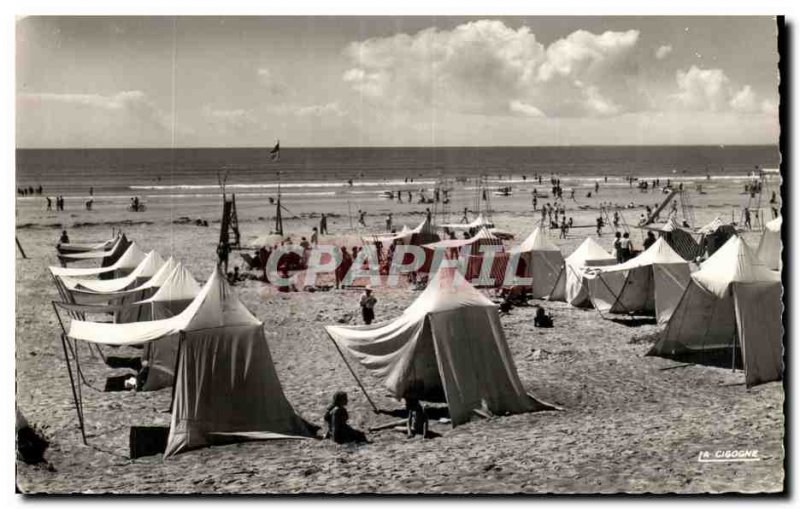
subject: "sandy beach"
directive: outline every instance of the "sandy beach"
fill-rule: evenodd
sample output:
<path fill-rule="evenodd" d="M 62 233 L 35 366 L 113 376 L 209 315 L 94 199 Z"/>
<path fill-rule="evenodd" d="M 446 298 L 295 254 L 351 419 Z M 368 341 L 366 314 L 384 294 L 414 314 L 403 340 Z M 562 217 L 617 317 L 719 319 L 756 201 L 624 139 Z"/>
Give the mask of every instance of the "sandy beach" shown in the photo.
<path fill-rule="evenodd" d="M 67 228 L 73 242 L 102 241 L 119 227 L 146 251 L 152 249 L 181 260 L 202 283 L 215 265 L 221 206 L 218 196 L 145 196 L 146 212 L 126 212 L 127 196 L 96 197 L 93 211 L 82 210 L 83 197 L 68 198 L 66 212 L 45 212 L 43 197 L 21 198 L 17 201 L 17 236 L 29 258 L 16 257 L 16 360 L 17 404 L 31 422 L 45 427 L 52 444 L 46 455 L 56 471 L 17 463 L 17 484 L 24 493 L 619 493 L 780 492 L 784 486 L 784 394 L 781 382 L 745 388 L 743 372 L 644 357 L 660 328 L 655 325 L 630 326 L 602 318 L 597 311 L 573 308 L 562 302 L 543 303 L 555 320 L 554 329 L 534 329 L 532 308 L 517 307 L 501 319 L 523 386 L 539 398 L 559 406 L 561 410 L 474 421 L 457 428 L 435 422 L 432 429 L 442 435 L 432 440 L 411 440 L 393 430 L 370 433 L 368 446 L 338 446 L 328 441 L 294 440 L 246 443 L 195 450 L 164 461 L 158 456 L 128 460 L 128 437 L 130 425 L 168 425 L 170 393 L 101 392 L 107 377 L 125 372 L 108 368 L 82 345 L 83 371 L 93 388 L 83 387 L 89 447 L 81 442 L 55 316 L 49 303 L 58 297 L 46 267 L 57 264 L 54 248 L 60 229 Z M 352 425 L 363 430 L 392 419 L 374 414 L 323 329 L 323 325 L 358 322 L 357 290 L 282 294 L 254 279 L 237 284 L 237 294 L 263 323 L 283 391 L 301 416 L 318 424 L 334 390 L 348 391 Z M 321 212 L 329 213 L 330 242 L 382 231 L 385 214 L 392 212 L 396 227 L 416 225 L 424 216 L 426 205 L 380 199 L 376 192 L 347 200 L 336 196 L 285 198 L 285 229 L 295 240 L 309 235 Z M 629 224 L 635 223 L 645 206 L 662 201 L 661 193 L 642 193 L 616 178 L 587 199 L 588 183 L 579 189 L 576 202 L 567 201 L 567 214 L 577 226 L 562 240 L 554 230 L 549 236 L 567 256 L 594 230 L 600 202 L 636 205 L 622 213 Z M 737 221 L 749 198 L 741 193 L 743 180 L 700 181 L 706 194 L 697 193 L 693 183 L 685 183 L 697 227 L 719 216 Z M 520 242 L 537 224 L 540 216 L 531 212 L 530 182 L 515 184 L 513 197 L 492 197 L 492 219 L 497 227 L 517 235 L 507 246 Z M 236 195 L 243 244 L 253 246 L 271 230 L 274 210 L 262 195 Z M 418 293 L 402 288 L 376 290 L 378 320 L 396 317 Z M 699 453 L 719 449 L 758 449 L 761 461 L 745 463 L 700 463 Z M 356 367 L 372 398 L 383 409 L 400 408 L 372 375 Z M 456 222 L 475 191 L 464 189 L 451 206 L 450 220 Z M 366 209 L 368 229 L 351 229 L 348 212 Z M 610 250 L 613 234 L 609 227 L 597 241 Z M 183 218 L 208 220 L 209 227 L 182 224 Z M 115 355 L 136 355 L 137 349 L 104 349 Z M 743 233 L 750 246 L 757 246 L 759 232 Z M 642 233 L 632 228 L 634 245 L 641 249 Z M 766 218 L 769 195 L 761 200 Z M 242 264 L 235 251 L 231 263 Z"/>

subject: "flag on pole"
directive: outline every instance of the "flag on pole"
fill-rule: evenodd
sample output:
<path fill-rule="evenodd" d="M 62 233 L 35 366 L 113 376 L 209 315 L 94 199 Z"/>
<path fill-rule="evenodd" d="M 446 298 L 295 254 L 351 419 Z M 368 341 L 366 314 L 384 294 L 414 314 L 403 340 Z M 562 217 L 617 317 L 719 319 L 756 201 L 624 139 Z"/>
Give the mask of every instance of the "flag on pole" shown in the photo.
<path fill-rule="evenodd" d="M 270 157 L 272 161 L 278 161 L 280 158 L 280 145 L 279 140 L 274 147 L 270 152 Z"/>

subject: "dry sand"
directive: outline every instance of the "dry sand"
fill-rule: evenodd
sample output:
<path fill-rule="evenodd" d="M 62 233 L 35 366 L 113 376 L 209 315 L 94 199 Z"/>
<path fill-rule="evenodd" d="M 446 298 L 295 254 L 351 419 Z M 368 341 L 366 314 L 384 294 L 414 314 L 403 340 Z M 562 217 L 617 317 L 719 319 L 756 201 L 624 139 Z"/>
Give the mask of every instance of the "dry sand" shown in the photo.
<path fill-rule="evenodd" d="M 516 308 L 502 320 L 522 382 L 536 397 L 559 405 L 562 410 L 475 421 L 455 429 L 436 423 L 432 428 L 443 436 L 432 440 L 409 440 L 401 433 L 386 431 L 370 434 L 371 445 L 338 446 L 326 441 L 296 440 L 245 443 L 186 452 L 165 462 L 160 456 L 127 460 L 130 425 L 168 425 L 169 389 L 151 393 L 106 393 L 83 387 L 90 447 L 81 443 L 55 317 L 49 304 L 57 295 L 45 267 L 56 264 L 54 245 L 61 224 L 68 225 L 73 242 L 103 240 L 122 221 L 144 222 L 124 225 L 128 236 L 146 248 L 179 257 L 200 281 L 208 277 L 215 261 L 214 248 L 218 235 L 219 201 L 150 201 L 147 213 L 124 213 L 125 196 L 115 202 L 96 200 L 95 211 L 44 212 L 39 200 L 18 200 L 17 234 L 29 258 L 16 260 L 16 355 L 17 403 L 32 424 L 46 425 L 52 444 L 46 455 L 57 471 L 18 463 L 17 484 L 26 493 L 630 493 L 775 492 L 783 489 L 784 390 L 781 383 L 770 383 L 747 390 L 740 371 L 695 365 L 685 366 L 667 359 L 644 357 L 658 328 L 654 325 L 631 327 L 601 318 L 596 311 L 575 309 L 563 303 L 545 303 L 556 321 L 553 330 L 533 329 L 533 308 Z M 358 316 L 356 291 L 279 294 L 253 280 L 238 285 L 237 292 L 263 322 L 275 365 L 286 395 L 300 414 L 318 424 L 334 389 L 349 392 L 351 423 L 362 430 L 391 419 L 374 415 L 322 328 L 349 314 Z M 497 226 L 523 237 L 533 228 L 528 197 L 493 198 Z M 745 203 L 737 184 L 693 197 L 698 225 Z M 240 224 L 246 241 L 269 232 L 268 205 L 240 197 Z M 426 207 L 375 200 L 369 203 L 371 224 L 379 231 L 384 212 L 395 211 L 395 225 L 416 225 Z M 379 320 L 397 316 L 418 295 L 409 289 L 377 290 Z M 758 449 L 762 461 L 746 463 L 699 463 L 699 452 L 719 449 Z M 287 230 L 307 235 L 319 210 L 335 210 L 332 204 L 288 204 L 302 219 L 287 221 Z M 107 377 L 125 371 L 110 369 L 82 348 L 83 368 L 90 383 L 101 390 Z M 371 395 L 382 408 L 400 408 L 371 375 L 358 368 Z M 612 201 L 654 204 L 662 196 L 619 187 Z M 574 229 L 567 240 L 552 238 L 567 255 L 594 229 Z M 592 225 L 597 211 L 568 211 L 578 225 Z M 171 223 L 181 215 L 213 221 L 209 228 Z M 333 233 L 343 233 L 346 216 L 328 221 Z M 107 354 L 135 355 L 136 349 L 106 350 Z M 759 234 L 747 233 L 744 238 L 754 246 Z M 612 237 L 607 233 L 599 241 L 608 248 Z M 631 223 L 642 209 L 625 213 Z M 347 205 L 337 204 L 339 213 L 346 213 Z M 639 231 L 632 236 L 640 246 Z"/>

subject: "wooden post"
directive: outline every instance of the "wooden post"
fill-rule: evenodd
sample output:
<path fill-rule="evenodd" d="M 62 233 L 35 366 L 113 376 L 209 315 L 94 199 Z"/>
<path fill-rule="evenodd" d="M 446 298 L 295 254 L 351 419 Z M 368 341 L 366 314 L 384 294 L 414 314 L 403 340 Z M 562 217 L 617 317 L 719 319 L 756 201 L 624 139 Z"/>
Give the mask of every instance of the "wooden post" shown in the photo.
<path fill-rule="evenodd" d="M 15 239 L 17 247 L 21 254 L 23 259 L 27 259 L 27 257 L 17 237 L 15 235 Z"/>

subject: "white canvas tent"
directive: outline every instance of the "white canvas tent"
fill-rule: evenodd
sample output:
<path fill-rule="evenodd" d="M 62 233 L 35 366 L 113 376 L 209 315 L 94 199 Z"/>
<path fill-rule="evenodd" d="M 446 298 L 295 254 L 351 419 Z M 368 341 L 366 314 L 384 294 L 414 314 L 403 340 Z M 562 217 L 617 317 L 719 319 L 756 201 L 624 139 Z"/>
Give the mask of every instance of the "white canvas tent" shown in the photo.
<path fill-rule="evenodd" d="M 573 306 L 580 307 L 591 307 L 588 284 L 584 276 L 585 269 L 593 267 L 607 266 L 616 264 L 616 258 L 609 253 L 592 238 L 588 236 L 584 241 L 574 252 L 564 259 L 564 264 L 556 287 L 563 287 L 564 300 Z"/>
<path fill-rule="evenodd" d="M 106 267 L 92 268 L 73 268 L 57 267 L 53 266 L 49 267 L 51 274 L 58 277 L 86 277 L 93 276 L 111 278 L 116 278 L 125 276 L 135 269 L 144 259 L 146 255 L 137 245 L 135 242 L 132 242 L 123 255 L 112 265 Z"/>
<path fill-rule="evenodd" d="M 400 232 L 379 234 L 367 236 L 363 236 L 362 240 L 366 242 L 373 242 L 377 240 L 384 242 L 397 242 L 403 244 L 409 244 L 420 245 L 439 240 L 439 237 L 430 221 L 426 218 L 412 230 L 404 225 Z"/>
<path fill-rule="evenodd" d="M 154 295 L 133 305 L 125 307 L 115 315 L 115 322 L 120 323 L 167 319 L 178 315 L 186 309 L 201 292 L 201 287 L 185 266 L 179 263 Z M 171 335 L 158 340 L 146 343 L 142 351 L 142 360 L 148 361 L 149 368 L 143 388 L 144 391 L 151 391 L 171 386 L 174 382 L 174 369 L 179 347 L 179 336 Z"/>
<path fill-rule="evenodd" d="M 96 279 L 70 277 L 66 276 L 61 278 L 63 285 L 72 296 L 74 302 L 81 303 L 103 302 L 104 297 L 106 302 L 115 294 L 144 284 L 156 275 L 165 264 L 160 254 L 153 250 L 149 252 L 137 267 L 129 274 L 120 278 L 102 280 Z"/>
<path fill-rule="evenodd" d="M 60 243 L 56 245 L 57 251 L 61 254 L 72 254 L 89 252 L 94 251 L 107 251 L 113 248 L 121 234 L 102 242 L 96 243 Z"/>
<path fill-rule="evenodd" d="M 767 222 L 758 246 L 757 255 L 760 260 L 771 270 L 782 270 L 782 242 L 781 238 L 782 220 L 782 216 L 771 221 Z"/>
<path fill-rule="evenodd" d="M 235 295 L 223 276 L 216 269 L 200 293 L 185 310 L 176 316 L 167 319 L 123 324 L 107 324 L 73 320 L 66 335 L 72 339 L 111 345 L 130 345 L 143 344 L 172 336 L 179 339 L 171 423 L 165 458 L 189 449 L 220 443 L 244 440 L 312 436 L 310 428 L 295 412 L 285 397 L 273 365 L 261 322 L 253 316 Z"/>
<path fill-rule="evenodd" d="M 524 271 L 521 276 L 533 278 L 531 291 L 534 298 L 543 298 L 548 297 L 553 300 L 564 300 L 564 286 L 559 284 L 564 263 L 564 259 L 560 249 L 547 238 L 545 233 L 540 227 L 536 227 L 532 233 L 518 246 L 511 250 L 511 254 L 518 253 L 524 265 Z"/>
<path fill-rule="evenodd" d="M 646 250 L 634 258 L 623 263 L 586 271 L 585 277 L 588 284 L 590 299 L 595 308 L 604 313 L 655 313 L 658 323 L 666 323 L 676 306 L 689 280 L 690 272 L 689 264 L 667 244 L 664 238 L 659 238 Z"/>
<path fill-rule="evenodd" d="M 732 238 L 702 265 L 701 269 L 693 274 L 663 334 L 647 355 L 671 357 L 722 349 L 740 348 L 747 386 L 781 379 L 782 373 L 782 340 L 783 336 L 781 295 L 782 291 L 779 274 L 766 268 L 749 246 L 738 236 Z"/>
<path fill-rule="evenodd" d="M 457 223 L 445 224 L 439 225 L 440 228 L 452 230 L 467 230 L 478 229 L 484 227 L 488 229 L 494 227 L 494 224 L 483 216 L 483 214 L 479 214 L 474 220 L 468 223 Z"/>
<path fill-rule="evenodd" d="M 366 368 L 382 379 L 389 392 L 397 398 L 415 397 L 422 400 L 447 403 L 453 426 L 468 422 L 476 411 L 496 414 L 519 413 L 551 408 L 527 393 L 519 379 L 500 321 L 497 307 L 473 287 L 454 269 L 438 271 L 426 288 L 401 316 L 391 321 L 367 326 L 327 326 L 325 330 L 339 348 L 355 358 Z"/>

